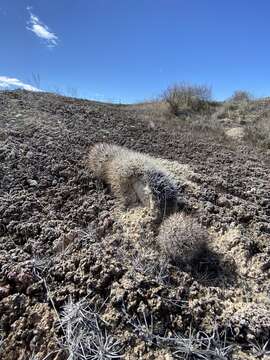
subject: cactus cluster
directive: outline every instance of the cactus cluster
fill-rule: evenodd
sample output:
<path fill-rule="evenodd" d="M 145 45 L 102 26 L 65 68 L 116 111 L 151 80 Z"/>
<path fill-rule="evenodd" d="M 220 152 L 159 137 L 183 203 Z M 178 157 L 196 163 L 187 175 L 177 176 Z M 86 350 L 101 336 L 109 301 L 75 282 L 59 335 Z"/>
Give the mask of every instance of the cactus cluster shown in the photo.
<path fill-rule="evenodd" d="M 150 209 L 153 213 L 158 223 L 162 222 L 156 239 L 158 246 L 171 262 L 177 264 L 190 264 L 200 253 L 205 248 L 208 236 L 207 231 L 199 225 L 194 218 L 178 213 L 178 189 L 170 173 L 163 168 L 156 160 L 147 155 L 114 145 L 100 143 L 93 146 L 90 150 L 88 158 L 88 167 L 93 172 L 94 176 L 99 178 L 109 185 L 120 205 L 126 209 L 130 209 L 140 206 Z"/>

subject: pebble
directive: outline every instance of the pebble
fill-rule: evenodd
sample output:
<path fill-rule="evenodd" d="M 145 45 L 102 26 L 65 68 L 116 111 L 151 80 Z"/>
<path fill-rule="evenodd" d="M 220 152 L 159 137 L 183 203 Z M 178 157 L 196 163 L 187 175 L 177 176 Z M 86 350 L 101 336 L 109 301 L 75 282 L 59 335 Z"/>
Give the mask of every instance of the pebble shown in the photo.
<path fill-rule="evenodd" d="M 35 187 L 39 184 L 38 183 L 36 180 L 32 179 L 28 179 L 27 181 L 30 186 Z"/>

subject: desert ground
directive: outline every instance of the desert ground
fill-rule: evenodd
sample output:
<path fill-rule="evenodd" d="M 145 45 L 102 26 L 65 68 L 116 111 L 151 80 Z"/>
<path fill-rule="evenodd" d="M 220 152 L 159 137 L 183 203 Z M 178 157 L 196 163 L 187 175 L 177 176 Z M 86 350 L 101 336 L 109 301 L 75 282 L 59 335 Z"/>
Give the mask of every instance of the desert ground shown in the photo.
<path fill-rule="evenodd" d="M 270 99 L 254 100 L 247 103 L 214 103 L 207 113 L 184 113 L 176 117 L 170 116 L 164 103 L 153 102 L 130 105 L 112 104 L 69 98 L 53 94 L 22 91 L 0 92 L 0 356 L 2 360 L 129 359 L 270 359 L 270 211 Z M 90 147 L 99 142 L 117 145 L 150 156 L 163 164 L 174 175 L 179 191 L 179 213 L 192 218 L 208 233 L 209 239 L 206 251 L 190 265 L 179 265 L 170 260 L 161 250 L 157 240 L 162 223 L 151 223 L 144 208 L 121 210 L 114 194 L 104 182 L 93 174 L 87 165 L 87 157 Z"/>

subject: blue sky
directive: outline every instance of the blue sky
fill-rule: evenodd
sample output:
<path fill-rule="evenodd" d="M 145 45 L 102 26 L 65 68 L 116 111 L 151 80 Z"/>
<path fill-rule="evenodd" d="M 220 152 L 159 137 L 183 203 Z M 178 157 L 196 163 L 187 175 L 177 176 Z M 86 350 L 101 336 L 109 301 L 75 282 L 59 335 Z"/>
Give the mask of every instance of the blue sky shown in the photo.
<path fill-rule="evenodd" d="M 0 0 L 0 32 L 1 46 L 0 69 L 0 87 L 11 79 L 20 86 L 30 85 L 52 91 L 58 90 L 83 97 L 125 102 L 133 102 L 152 98 L 158 95 L 170 84 L 181 81 L 212 86 L 214 97 L 218 99 L 228 98 L 235 89 L 245 89 L 257 96 L 270 96 L 270 20 L 270 0 L 255 1 L 243 0 L 89 0 Z M 40 75 L 40 83 L 34 82 L 32 74 Z"/>

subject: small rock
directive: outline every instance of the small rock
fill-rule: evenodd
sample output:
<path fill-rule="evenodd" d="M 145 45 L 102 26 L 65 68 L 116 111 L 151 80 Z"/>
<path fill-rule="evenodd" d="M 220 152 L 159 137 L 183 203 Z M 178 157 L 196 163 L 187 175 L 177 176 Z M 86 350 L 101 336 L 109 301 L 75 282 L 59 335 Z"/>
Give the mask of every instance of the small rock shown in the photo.
<path fill-rule="evenodd" d="M 28 179 L 27 181 L 30 186 L 35 187 L 39 184 L 38 183 L 37 181 L 32 179 Z"/>
<path fill-rule="evenodd" d="M 11 159 L 12 160 L 16 158 L 16 152 L 13 150 L 12 149 L 8 155 L 8 159 Z"/>
<path fill-rule="evenodd" d="M 5 285 L 7 286 L 0 286 L 0 299 L 1 299 L 9 295 L 10 291 L 10 285 Z"/>

